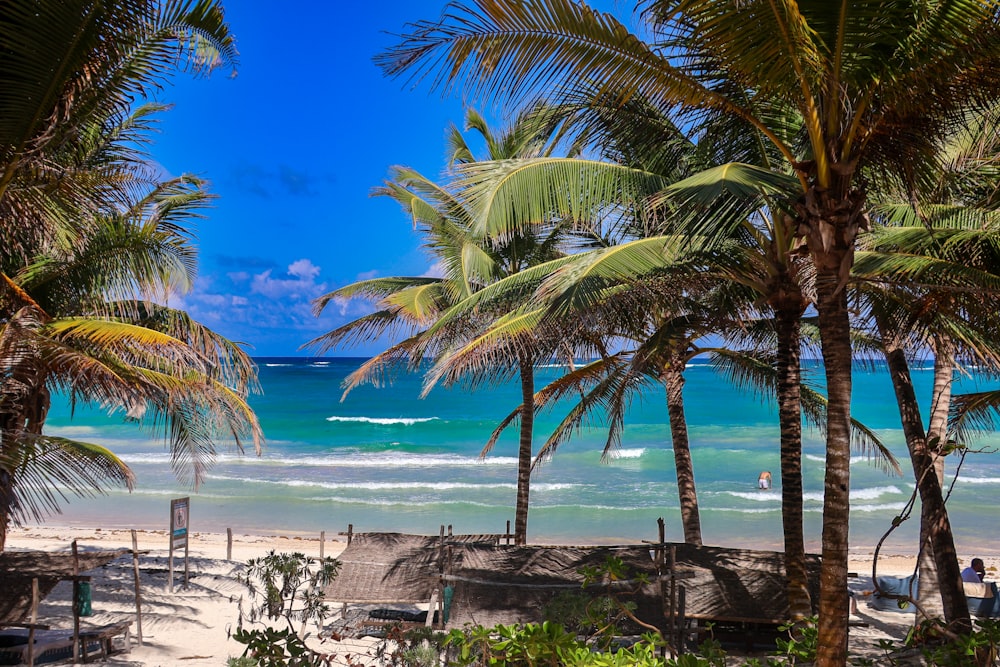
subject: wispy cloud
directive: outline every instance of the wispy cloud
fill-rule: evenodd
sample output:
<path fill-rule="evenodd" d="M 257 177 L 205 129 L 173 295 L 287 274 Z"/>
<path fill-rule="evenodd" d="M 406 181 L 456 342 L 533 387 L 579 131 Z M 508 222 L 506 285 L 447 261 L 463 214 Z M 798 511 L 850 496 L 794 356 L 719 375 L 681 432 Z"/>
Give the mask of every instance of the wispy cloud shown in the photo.
<path fill-rule="evenodd" d="M 189 294 L 171 296 L 170 305 L 186 309 L 194 318 L 233 340 L 268 346 L 263 349 L 255 349 L 252 353 L 269 355 L 294 354 L 299 346 L 325 332 L 372 311 L 372 305 L 364 299 L 335 300 L 316 318 L 311 301 L 333 289 L 322 277 L 322 267 L 307 258 L 299 258 L 281 269 L 243 270 L 203 274 Z M 251 259 L 246 263 L 251 266 L 255 261 Z"/>
<path fill-rule="evenodd" d="M 287 195 L 295 197 L 314 197 L 320 194 L 320 183 L 325 182 L 333 182 L 334 178 L 315 175 L 309 171 L 282 164 L 273 169 L 256 164 L 241 163 L 230 170 L 230 182 L 241 192 L 266 199 L 276 195 Z"/>

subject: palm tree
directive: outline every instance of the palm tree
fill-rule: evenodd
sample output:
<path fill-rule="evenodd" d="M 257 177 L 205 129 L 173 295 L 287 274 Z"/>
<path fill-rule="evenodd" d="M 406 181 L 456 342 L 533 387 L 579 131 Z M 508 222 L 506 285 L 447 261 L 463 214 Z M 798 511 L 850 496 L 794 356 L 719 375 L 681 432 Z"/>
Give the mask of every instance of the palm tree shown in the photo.
<path fill-rule="evenodd" d="M 428 372 L 425 394 L 439 381 L 477 383 L 494 379 L 518 377 L 521 386 L 522 404 L 516 408 L 520 425 L 514 539 L 519 545 L 526 542 L 533 446 L 534 394 L 534 368 L 540 358 L 535 336 L 519 339 L 509 353 L 486 354 L 481 347 L 458 372 L 453 364 L 444 373 L 442 360 L 455 361 L 455 350 L 465 349 L 483 327 L 506 310 L 490 310 L 444 328 L 435 326 L 445 310 L 504 276 L 512 275 L 527 267 L 559 256 L 564 227 L 556 225 L 547 230 L 527 229 L 498 240 L 483 236 L 474 225 L 475 215 L 465 191 L 437 185 L 414 171 L 396 166 L 392 177 L 376 194 L 394 197 L 425 231 L 426 245 L 445 272 L 442 278 L 397 278 L 375 279 L 349 285 L 321 297 L 314 302 L 317 314 L 334 299 L 363 295 L 380 299 L 379 310 L 306 343 L 322 352 L 336 345 L 375 338 L 396 327 L 408 331 L 407 338 L 366 362 L 346 380 L 347 391 L 358 384 L 376 379 L 386 368 L 406 359 L 414 369 L 429 355 L 438 360 Z M 523 113 L 504 132 L 493 131 L 479 113 L 469 109 L 465 124 L 484 139 L 491 162 L 550 154 L 560 142 L 558 120 L 542 106 Z M 449 134 L 449 153 L 456 168 L 473 169 L 485 162 L 477 159 L 462 134 L 454 127 Z"/>
<path fill-rule="evenodd" d="M 940 137 L 971 107 L 994 100 L 1000 90 L 1000 34 L 996 1 L 828 2 L 817 0 L 723 3 L 712 0 L 652 1 L 640 4 L 649 39 L 644 42 L 613 17 L 570 0 L 480 1 L 468 5 L 451 3 L 438 21 L 414 23 L 398 45 L 376 59 L 387 74 L 432 75 L 436 85 L 462 84 L 469 93 L 514 101 L 540 95 L 571 96 L 583 86 L 624 102 L 639 93 L 685 115 L 681 126 L 699 127 L 706 117 L 724 116 L 754 127 L 754 136 L 773 145 L 798 181 L 799 191 L 790 215 L 793 234 L 803 239 L 816 271 L 816 302 L 829 399 L 818 666 L 846 664 L 848 599 L 847 590 L 851 368 L 851 340 L 845 285 L 849 277 L 857 234 L 868 225 L 862 175 L 883 173 L 909 183 L 918 181 L 922 167 L 938 153 Z M 783 132 L 786 116 L 776 121 L 775 108 L 795 108 L 800 120 L 801 141 L 789 141 Z"/>
<path fill-rule="evenodd" d="M 131 471 L 106 449 L 43 434 L 51 392 L 63 390 L 74 404 L 94 404 L 163 431 L 169 440 L 176 473 L 197 485 L 202 481 L 219 437 L 231 437 L 238 447 L 250 440 L 259 453 L 261 430 L 245 399 L 256 383 L 250 358 L 235 344 L 192 321 L 186 315 L 141 297 L 163 296 L 167 289 L 182 291 L 192 283 L 194 255 L 187 232 L 180 224 L 212 198 L 198 180 L 187 178 L 163 183 L 131 210 L 91 221 L 73 248 L 41 254 L 2 284 L 0 301 L 10 316 L 0 328 L 0 371 L 5 379 L 0 398 L 0 427 L 4 443 L 0 455 L 0 545 L 10 522 L 20 523 L 58 509 L 59 497 L 51 491 L 55 483 L 65 484 L 78 495 L 89 495 L 119 481 L 131 485 Z"/>
<path fill-rule="evenodd" d="M 997 147 L 995 112 L 975 119 L 951 143 L 953 159 L 944 165 L 935 186 L 920 193 L 923 201 L 879 206 L 879 220 L 885 224 L 864 238 L 865 250 L 856 266 L 863 302 L 868 303 L 879 346 L 890 372 L 921 501 L 921 600 L 925 613 L 942 616 L 951 624 L 968 610 L 959 581 L 959 566 L 942 491 L 944 455 L 949 451 L 948 413 L 952 402 L 952 377 L 961 357 L 993 368 L 997 361 L 997 341 L 987 325 L 995 311 L 996 269 L 996 212 L 987 208 L 992 166 Z M 934 379 L 929 422 L 925 431 L 907 360 L 914 350 L 930 350 L 934 356 Z M 975 293 L 968 293 L 968 285 L 976 285 Z"/>
<path fill-rule="evenodd" d="M 41 4 L 24 0 L 5 4 L 0 15 L 0 163 L 0 374 L 4 379 L 0 399 L 0 550 L 9 524 L 58 509 L 60 494 L 52 489 L 55 482 L 83 495 L 104 489 L 106 483 L 131 482 L 131 472 L 104 448 L 43 435 L 50 392 L 63 389 L 72 399 L 126 412 L 167 432 L 177 469 L 198 483 L 219 432 L 260 443 L 260 429 L 244 398 L 255 383 L 252 363 L 241 349 L 177 312 L 149 300 L 190 286 L 194 268 L 192 247 L 183 223 L 208 197 L 201 185 L 189 180 L 160 184 L 141 150 L 155 105 L 132 111 L 134 99 L 163 82 L 167 73 L 179 66 L 204 74 L 220 64 L 235 64 L 236 52 L 219 4 L 211 0 L 150 2 L 129 0 L 95 3 L 83 0 Z"/>

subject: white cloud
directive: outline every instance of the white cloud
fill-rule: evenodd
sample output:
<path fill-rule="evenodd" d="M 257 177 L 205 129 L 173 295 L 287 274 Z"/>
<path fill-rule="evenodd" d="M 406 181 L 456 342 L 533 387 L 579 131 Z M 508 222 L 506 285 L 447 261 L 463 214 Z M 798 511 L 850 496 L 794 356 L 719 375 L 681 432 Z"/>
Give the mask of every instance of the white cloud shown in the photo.
<path fill-rule="evenodd" d="M 250 279 L 250 274 L 245 271 L 238 271 L 236 272 L 231 272 L 226 274 L 231 281 L 235 283 L 245 282 Z"/>
<path fill-rule="evenodd" d="M 322 294 L 326 289 L 326 284 L 314 282 L 320 272 L 320 268 L 307 259 L 300 259 L 289 265 L 287 272 L 288 278 L 274 278 L 270 269 L 252 277 L 250 290 L 251 294 L 259 294 L 273 300 L 310 300 Z"/>
<path fill-rule="evenodd" d="M 288 268 L 288 274 L 304 280 L 314 280 L 319 274 L 321 270 L 320 267 L 316 266 L 308 259 L 299 259 L 292 263 Z"/>
<path fill-rule="evenodd" d="M 379 275 L 379 270 L 369 270 L 371 271 L 362 272 L 357 275 L 357 280 L 361 281 L 373 279 Z"/>
<path fill-rule="evenodd" d="M 421 277 L 443 278 L 446 274 L 443 262 L 439 261 L 430 266 L 426 272 Z"/>

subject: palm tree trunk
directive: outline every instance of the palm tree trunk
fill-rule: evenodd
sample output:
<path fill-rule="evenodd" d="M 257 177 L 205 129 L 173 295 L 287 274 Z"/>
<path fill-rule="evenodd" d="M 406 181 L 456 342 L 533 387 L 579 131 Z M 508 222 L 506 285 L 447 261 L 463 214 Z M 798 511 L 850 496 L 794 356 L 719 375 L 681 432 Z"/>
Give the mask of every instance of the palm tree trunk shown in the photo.
<path fill-rule="evenodd" d="M 850 406 L 852 386 L 852 355 L 846 290 L 840 283 L 840 274 L 849 250 L 834 248 L 824 253 L 814 253 L 817 273 L 817 307 L 822 350 L 826 376 L 828 403 L 822 539 L 822 560 L 820 584 L 817 667 L 844 667 L 847 663 L 849 600 L 847 582 L 848 562 L 850 499 Z"/>
<path fill-rule="evenodd" d="M 933 555 L 936 574 L 936 581 L 945 620 L 959 629 L 971 629 L 971 623 L 967 604 L 961 582 L 961 575 L 953 537 L 933 454 L 928 446 L 929 437 L 925 435 L 918 405 L 904 351 L 890 342 L 884 345 L 887 364 L 897 399 L 904 435 L 908 448 L 921 502 L 921 546 Z M 925 594 L 921 586 L 920 596 Z M 884 336 L 890 333 L 883 330 Z M 951 374 L 948 370 L 948 383 Z"/>
<path fill-rule="evenodd" d="M 800 338 L 801 299 L 796 299 L 793 305 L 775 310 L 778 337 L 777 346 L 777 393 L 779 408 L 780 446 L 780 460 L 786 587 L 790 616 L 793 621 L 800 621 L 812 614 L 806 567 L 803 522 L 803 490 L 801 456 L 801 393 Z"/>
<path fill-rule="evenodd" d="M 519 361 L 522 398 L 520 421 L 520 435 L 519 446 L 514 539 L 516 545 L 525 545 L 527 540 L 527 524 L 529 505 L 530 477 L 533 449 L 534 393 L 534 368 L 531 360 L 521 355 Z"/>
<path fill-rule="evenodd" d="M 700 518 L 686 419 L 684 411 L 683 388 L 685 383 L 684 372 L 684 359 L 677 355 L 673 355 L 670 364 L 662 371 L 662 377 L 666 390 L 666 398 L 674 456 L 680 508 L 685 540 L 688 544 L 702 545 Z"/>

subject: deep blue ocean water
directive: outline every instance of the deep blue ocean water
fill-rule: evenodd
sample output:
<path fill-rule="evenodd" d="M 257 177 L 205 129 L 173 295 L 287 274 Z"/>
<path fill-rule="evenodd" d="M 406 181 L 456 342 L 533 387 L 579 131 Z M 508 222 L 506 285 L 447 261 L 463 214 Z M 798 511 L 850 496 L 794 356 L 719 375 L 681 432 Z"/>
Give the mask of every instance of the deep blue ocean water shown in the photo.
<path fill-rule="evenodd" d="M 241 454 L 220 442 L 220 457 L 197 492 L 175 480 L 163 441 L 119 419 L 79 407 L 73 416 L 65 402 L 55 402 L 48 421 L 47 432 L 106 445 L 125 459 L 137 475 L 137 489 L 92 499 L 72 499 L 56 522 L 85 526 L 167 528 L 169 498 L 191 495 L 191 530 L 279 533 L 357 530 L 435 533 L 445 524 L 462 533 L 502 532 L 514 518 L 517 433 L 512 429 L 485 460 L 479 452 L 497 423 L 519 403 L 519 385 L 513 384 L 475 390 L 437 387 L 420 400 L 421 376 L 403 374 L 389 387 L 361 386 L 341 402 L 343 378 L 362 362 L 355 358 L 262 358 L 258 360 L 263 393 L 250 399 L 267 436 L 263 455 Z M 564 445 L 533 475 L 528 541 L 556 543 L 628 542 L 656 539 L 656 518 L 665 518 L 668 540 L 682 540 L 670 437 L 663 391 L 652 389 L 633 403 L 626 421 L 622 446 L 611 461 L 600 460 L 606 432 L 599 421 Z M 685 398 L 705 544 L 781 548 L 781 528 L 777 414 L 773 407 L 732 387 L 707 364 L 693 363 L 686 372 Z M 852 460 L 852 550 L 869 551 L 909 499 L 914 487 L 891 388 L 886 373 L 857 370 L 854 379 L 854 415 L 878 433 L 901 461 L 903 477 L 886 475 L 859 454 Z M 948 504 L 960 552 L 997 551 L 993 541 L 1000 513 L 1000 454 L 969 455 Z M 819 550 L 823 483 L 823 435 L 807 428 L 804 443 L 806 537 L 810 549 Z M 914 552 L 918 519 L 914 515 L 886 542 L 888 551 Z M 536 442 L 541 443 L 561 416 L 557 409 L 536 419 Z M 926 405 L 932 373 L 929 368 L 915 372 L 918 395 Z M 774 489 L 757 491 L 755 482 L 762 469 L 775 473 Z M 974 377 L 956 376 L 956 392 L 987 387 Z M 539 370 L 538 386 L 565 371 L 554 365 Z M 986 449 L 1000 448 L 1000 435 L 991 434 L 973 444 Z"/>

